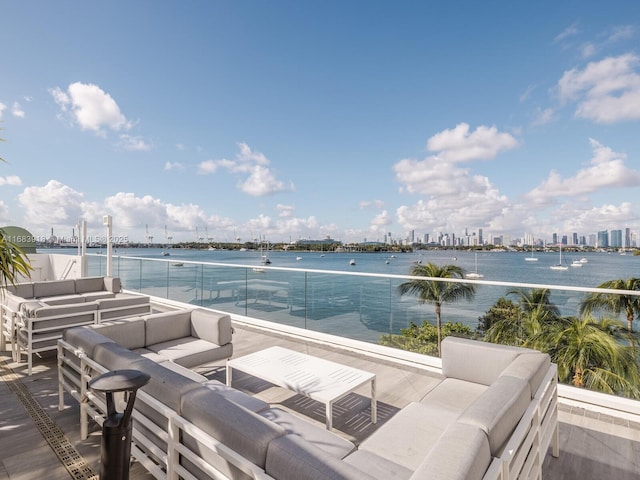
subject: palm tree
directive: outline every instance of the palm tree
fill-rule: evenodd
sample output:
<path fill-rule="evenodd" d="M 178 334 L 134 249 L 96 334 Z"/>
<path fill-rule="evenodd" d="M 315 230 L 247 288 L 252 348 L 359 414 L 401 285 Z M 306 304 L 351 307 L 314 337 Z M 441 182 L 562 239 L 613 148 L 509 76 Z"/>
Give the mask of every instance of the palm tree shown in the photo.
<path fill-rule="evenodd" d="M 471 284 L 436 280 L 436 278 L 453 279 L 463 279 L 465 271 L 461 267 L 454 265 L 439 266 L 432 263 L 412 267 L 410 275 L 414 277 L 422 277 L 410 280 L 398 286 L 398 291 L 401 296 L 407 294 L 417 295 L 419 304 L 429 303 L 435 305 L 437 336 L 438 355 L 441 355 L 442 330 L 441 325 L 441 307 L 443 303 L 455 302 L 461 299 L 471 300 L 475 294 L 475 286 Z"/>
<path fill-rule="evenodd" d="M 14 285 L 20 276 L 29 277 L 32 269 L 25 254 L 19 246 L 8 240 L 0 228 L 0 287 L 4 287 L 10 284 Z"/>
<path fill-rule="evenodd" d="M 624 332 L 624 325 L 616 320 L 605 318 L 596 320 L 590 315 L 586 315 L 581 318 L 573 317 L 564 318 L 555 332 L 551 332 L 547 340 L 547 346 L 554 345 L 550 353 L 552 361 L 558 365 L 558 376 L 560 381 L 570 382 L 576 387 L 589 389 L 611 394 L 620 394 L 636 399 L 640 398 L 640 370 L 635 351 Z"/>
<path fill-rule="evenodd" d="M 633 332 L 633 321 L 635 316 L 640 317 L 640 296 L 636 295 L 629 295 L 614 293 L 605 293 L 595 292 L 587 295 L 580 306 L 580 313 L 590 313 L 598 309 L 602 309 L 618 315 L 623 312 L 626 314 L 627 328 L 630 333 Z M 603 283 L 597 288 L 635 291 L 640 291 L 640 278 L 630 278 L 626 280 L 622 279 L 612 280 Z"/>

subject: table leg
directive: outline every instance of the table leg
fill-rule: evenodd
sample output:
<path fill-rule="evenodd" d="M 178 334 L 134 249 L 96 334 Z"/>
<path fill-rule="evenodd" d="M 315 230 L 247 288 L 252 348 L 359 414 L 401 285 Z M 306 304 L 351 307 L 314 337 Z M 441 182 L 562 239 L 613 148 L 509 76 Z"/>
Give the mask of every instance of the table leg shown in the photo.
<path fill-rule="evenodd" d="M 330 431 L 331 429 L 332 431 L 332 406 L 333 404 L 330 400 L 326 405 L 326 429 Z"/>
<path fill-rule="evenodd" d="M 374 377 L 371 382 L 371 422 L 374 424 L 378 423 L 377 422 L 377 411 L 376 388 L 376 381 L 375 377 Z"/>
<path fill-rule="evenodd" d="M 232 384 L 232 367 L 230 367 L 227 363 L 226 368 L 226 384 L 227 386 L 231 386 Z"/>

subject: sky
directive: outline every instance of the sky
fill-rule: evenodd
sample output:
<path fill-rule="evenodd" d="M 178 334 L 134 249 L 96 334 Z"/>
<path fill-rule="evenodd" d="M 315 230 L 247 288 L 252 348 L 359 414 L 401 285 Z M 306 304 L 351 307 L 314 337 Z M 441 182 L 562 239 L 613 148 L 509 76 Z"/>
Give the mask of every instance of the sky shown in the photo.
<path fill-rule="evenodd" d="M 200 238 L 223 242 L 265 239 L 273 242 L 330 237 L 347 242 L 405 238 L 413 230 L 416 236 L 483 230 L 484 237 L 502 235 L 550 240 L 553 233 L 588 235 L 603 230 L 628 228 L 640 235 L 640 4 L 637 0 L 537 2 L 485 1 L 440 2 L 203 0 L 25 1 L 0 0 L 0 158 L 0 225 L 20 225 L 38 237 L 71 237 L 80 219 L 87 221 L 89 236 L 104 236 L 103 216 L 112 215 L 114 236 L 136 241 L 193 241 Z"/>

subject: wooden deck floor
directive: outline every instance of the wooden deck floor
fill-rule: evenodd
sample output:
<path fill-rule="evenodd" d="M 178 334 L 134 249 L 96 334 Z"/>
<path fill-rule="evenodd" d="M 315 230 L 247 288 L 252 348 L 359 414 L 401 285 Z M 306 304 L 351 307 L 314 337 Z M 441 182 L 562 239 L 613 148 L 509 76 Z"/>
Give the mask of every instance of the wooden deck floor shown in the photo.
<path fill-rule="evenodd" d="M 34 360 L 34 375 L 26 377 L 26 366 L 12 363 L 9 352 L 0 352 L 0 445 L 0 480 L 63 479 L 97 479 L 100 467 L 100 431 L 96 425 L 86 442 L 79 439 L 78 407 L 74 400 L 66 398 L 67 407 L 60 413 L 57 407 L 57 375 L 54 356 Z M 371 425 L 369 415 L 368 388 L 364 387 L 340 401 L 334 408 L 334 430 L 357 443 L 361 441 L 408 403 L 422 398 L 438 381 L 437 376 L 415 369 L 403 368 L 335 350 L 242 328 L 236 328 L 234 339 L 235 357 L 274 345 L 279 345 L 377 373 L 378 425 Z M 635 480 L 640 478 L 640 424 L 591 412 L 582 408 L 560 405 L 560 457 L 555 459 L 548 455 L 543 468 L 543 478 L 593 480 L 607 478 Z M 254 378 L 237 374 L 234 378 L 234 385 L 281 407 L 305 416 L 320 425 L 324 425 L 324 406 Z M 224 380 L 224 362 L 199 369 L 205 376 Z M 141 466 L 134 463 L 131 469 L 131 480 L 145 480 L 153 478 Z"/>

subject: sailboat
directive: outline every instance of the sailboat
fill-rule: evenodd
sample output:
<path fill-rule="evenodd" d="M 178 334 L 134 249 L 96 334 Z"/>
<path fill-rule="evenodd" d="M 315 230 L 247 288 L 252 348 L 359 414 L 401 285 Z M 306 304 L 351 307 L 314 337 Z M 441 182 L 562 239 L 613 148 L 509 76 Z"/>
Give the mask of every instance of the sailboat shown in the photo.
<path fill-rule="evenodd" d="M 477 253 L 475 253 L 475 271 L 473 272 L 471 272 L 465 275 L 467 277 L 465 278 L 476 279 L 482 278 L 485 276 L 482 274 L 478 273 L 477 260 Z"/>
<path fill-rule="evenodd" d="M 525 261 L 532 262 L 536 262 L 538 261 L 538 257 L 534 257 L 534 247 L 532 243 L 531 248 L 531 256 L 529 257 L 525 257 Z"/>
<path fill-rule="evenodd" d="M 549 267 L 553 270 L 568 270 L 568 266 L 563 264 L 562 261 L 562 246 L 560 243 L 559 250 L 559 263 L 551 266 Z"/>

